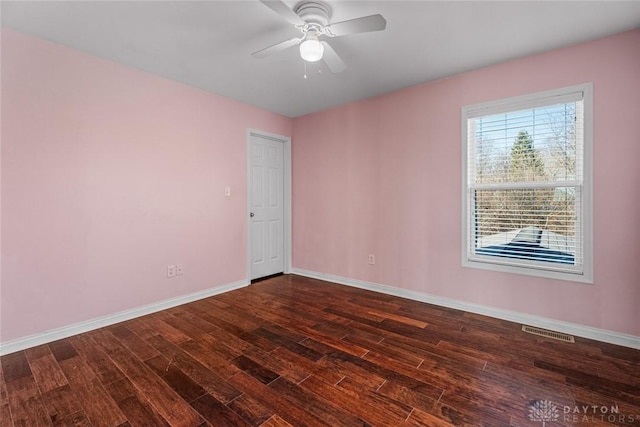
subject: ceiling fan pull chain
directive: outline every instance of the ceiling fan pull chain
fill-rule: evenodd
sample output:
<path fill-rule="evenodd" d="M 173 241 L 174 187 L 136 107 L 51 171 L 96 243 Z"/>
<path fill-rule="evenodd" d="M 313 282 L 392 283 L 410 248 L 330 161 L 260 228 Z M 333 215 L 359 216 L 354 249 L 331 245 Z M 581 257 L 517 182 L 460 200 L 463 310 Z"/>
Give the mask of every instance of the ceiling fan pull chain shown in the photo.
<path fill-rule="evenodd" d="M 307 79 L 307 62 L 305 61 L 303 61 L 304 67 L 304 79 Z"/>

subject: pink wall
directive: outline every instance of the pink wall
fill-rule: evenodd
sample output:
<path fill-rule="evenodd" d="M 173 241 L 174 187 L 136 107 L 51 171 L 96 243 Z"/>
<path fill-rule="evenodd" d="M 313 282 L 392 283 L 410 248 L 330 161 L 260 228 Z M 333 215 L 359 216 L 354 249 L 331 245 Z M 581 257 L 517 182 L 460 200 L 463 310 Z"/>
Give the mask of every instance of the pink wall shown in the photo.
<path fill-rule="evenodd" d="M 293 134 L 293 267 L 366 281 L 640 336 L 640 290 L 637 267 L 640 256 L 640 170 L 638 166 L 640 125 L 640 30 L 455 76 L 365 101 L 292 120 L 9 30 L 2 30 L 1 289 L 1 342 L 245 279 L 246 131 L 248 127 L 285 135 Z M 594 154 L 595 284 L 589 285 L 461 268 L 460 106 L 591 81 L 594 85 Z M 184 263 L 185 276 L 166 279 L 166 265 Z M 376 253 L 376 266 L 367 265 L 368 253 Z M 226 185 L 232 188 L 232 198 L 223 197 Z"/>
<path fill-rule="evenodd" d="M 246 279 L 246 132 L 248 127 L 290 136 L 292 123 L 290 119 L 9 30 L 2 30 L 2 169 L 1 340 L 6 341 L 230 283 Z M 167 280 L 166 265 L 184 263 L 185 275 Z M 232 197 L 224 198 L 224 186 L 231 186 Z"/>
<path fill-rule="evenodd" d="M 596 41 L 525 58 L 466 73 L 293 120 L 293 268 L 357 279 L 467 302 L 640 336 L 640 169 L 637 164 L 640 157 L 640 29 Z M 567 86 L 589 82 L 594 84 L 594 285 L 461 268 L 461 106 Z M 368 265 L 367 254 L 376 253 L 376 266 Z"/>

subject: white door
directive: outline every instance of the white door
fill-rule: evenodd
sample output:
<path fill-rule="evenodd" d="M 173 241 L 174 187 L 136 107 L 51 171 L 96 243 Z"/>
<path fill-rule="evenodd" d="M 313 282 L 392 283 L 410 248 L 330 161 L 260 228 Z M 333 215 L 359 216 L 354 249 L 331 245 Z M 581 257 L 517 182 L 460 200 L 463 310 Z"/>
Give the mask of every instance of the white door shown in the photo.
<path fill-rule="evenodd" d="M 284 142 L 251 133 L 250 140 L 250 193 L 249 197 L 250 217 L 250 230 L 251 280 L 284 272 Z"/>

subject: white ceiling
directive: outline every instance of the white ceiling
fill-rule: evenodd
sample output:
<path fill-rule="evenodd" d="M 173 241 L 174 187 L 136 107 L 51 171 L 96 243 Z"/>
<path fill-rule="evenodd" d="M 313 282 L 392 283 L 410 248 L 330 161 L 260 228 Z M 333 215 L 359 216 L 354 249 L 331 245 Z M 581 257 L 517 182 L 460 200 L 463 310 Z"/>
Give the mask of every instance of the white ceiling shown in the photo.
<path fill-rule="evenodd" d="M 264 59 L 254 59 L 250 53 L 300 34 L 294 27 L 258 1 L 184 1 L 1 1 L 2 25 L 123 64 L 291 117 L 295 117 L 499 62 L 581 42 L 640 27 L 640 1 L 467 1 L 329 1 L 333 11 L 332 23 L 380 12 L 387 20 L 387 30 L 331 39 L 330 43 L 347 64 L 349 69 L 339 74 L 331 74 L 324 64 L 308 66 L 308 78 L 304 79 L 304 66 L 296 47 Z M 292 8 L 298 1 L 284 1 Z"/>

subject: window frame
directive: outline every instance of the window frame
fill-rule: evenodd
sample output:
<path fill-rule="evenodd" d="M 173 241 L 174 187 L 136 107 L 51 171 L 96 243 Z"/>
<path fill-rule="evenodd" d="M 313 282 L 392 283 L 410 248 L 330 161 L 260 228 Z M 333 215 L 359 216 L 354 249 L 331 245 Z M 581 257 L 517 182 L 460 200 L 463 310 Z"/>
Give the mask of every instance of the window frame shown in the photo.
<path fill-rule="evenodd" d="M 592 197 L 593 185 L 592 181 L 593 171 L 592 159 L 593 131 L 593 83 L 583 84 L 465 106 L 461 110 L 462 164 L 462 266 L 465 267 L 586 283 L 593 283 L 593 207 Z M 470 257 L 473 221 L 472 204 L 470 192 L 468 155 L 469 151 L 468 124 L 469 119 L 563 103 L 568 98 L 582 91 L 583 110 L 582 179 L 582 196 L 579 220 L 581 225 L 583 238 L 583 263 L 581 272 L 569 272 L 540 261 L 532 261 L 530 266 L 518 266 L 497 257 L 481 257 L 481 259 Z"/>

